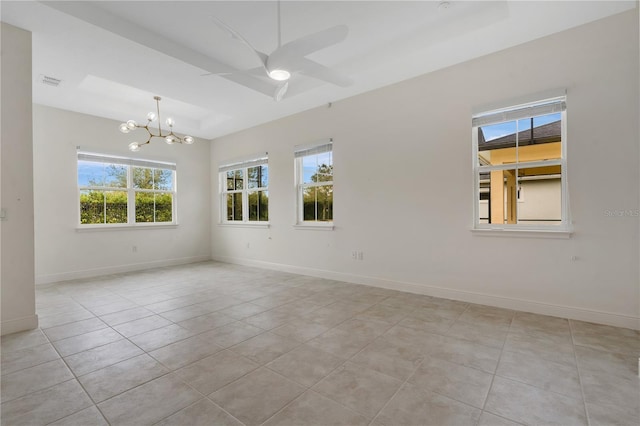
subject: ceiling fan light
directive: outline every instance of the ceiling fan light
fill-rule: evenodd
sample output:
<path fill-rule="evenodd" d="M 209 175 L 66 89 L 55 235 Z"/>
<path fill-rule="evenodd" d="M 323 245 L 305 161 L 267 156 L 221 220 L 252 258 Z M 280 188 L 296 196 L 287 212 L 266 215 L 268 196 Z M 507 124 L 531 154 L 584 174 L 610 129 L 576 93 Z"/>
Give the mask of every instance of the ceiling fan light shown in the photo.
<path fill-rule="evenodd" d="M 135 152 L 141 151 L 140 150 L 140 146 L 138 142 L 133 142 L 128 145 L 130 151 Z"/>
<path fill-rule="evenodd" d="M 277 81 L 284 81 L 288 80 L 291 76 L 290 72 L 286 70 L 282 69 L 274 69 L 269 71 L 269 77 Z"/>

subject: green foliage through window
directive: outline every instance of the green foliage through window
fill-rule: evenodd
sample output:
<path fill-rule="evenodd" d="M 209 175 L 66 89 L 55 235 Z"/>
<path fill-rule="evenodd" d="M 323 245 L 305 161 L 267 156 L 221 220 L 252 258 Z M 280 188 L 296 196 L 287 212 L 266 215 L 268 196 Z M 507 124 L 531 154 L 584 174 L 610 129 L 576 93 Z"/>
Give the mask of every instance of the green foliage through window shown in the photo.
<path fill-rule="evenodd" d="M 298 158 L 298 169 L 299 201 L 299 220 L 306 222 L 333 222 L 333 163 L 332 152 L 329 147 L 328 151 L 306 155 L 302 156 Z"/>
<path fill-rule="evenodd" d="M 78 183 L 80 191 L 80 224 L 116 224 L 139 223 L 174 223 L 174 171 L 170 169 L 132 166 L 101 161 L 90 161 L 78 159 Z"/>
<path fill-rule="evenodd" d="M 266 222 L 269 220 L 268 211 L 268 204 L 269 200 L 268 189 L 268 164 L 259 164 L 251 167 L 242 167 L 240 164 L 237 169 L 221 171 L 220 176 L 223 181 L 222 186 L 221 201 L 223 205 L 223 217 L 225 222 L 241 222 L 245 221 L 254 222 Z"/>

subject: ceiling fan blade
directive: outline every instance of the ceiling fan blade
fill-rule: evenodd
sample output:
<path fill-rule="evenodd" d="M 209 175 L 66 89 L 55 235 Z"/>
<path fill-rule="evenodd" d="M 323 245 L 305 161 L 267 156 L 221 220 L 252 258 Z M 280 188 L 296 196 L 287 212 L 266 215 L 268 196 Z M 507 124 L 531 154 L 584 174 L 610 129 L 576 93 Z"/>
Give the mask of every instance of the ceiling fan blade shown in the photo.
<path fill-rule="evenodd" d="M 338 25 L 297 39 L 287 43 L 277 49 L 269 56 L 272 57 L 276 56 L 284 62 L 287 63 L 289 58 L 296 58 L 306 56 L 314 52 L 338 43 L 344 40 L 348 33 L 348 27 L 345 25 Z"/>
<path fill-rule="evenodd" d="M 290 63 L 290 65 L 294 71 L 341 87 L 346 87 L 353 84 L 353 80 L 349 77 L 340 72 L 313 61 L 306 58 L 298 58 Z"/>
<path fill-rule="evenodd" d="M 227 72 L 219 72 L 213 73 L 215 72 L 208 72 L 210 73 L 206 73 L 200 74 L 201 77 L 206 76 L 213 76 L 211 75 L 218 76 L 223 76 L 230 75 L 233 73 Z"/>
<path fill-rule="evenodd" d="M 226 24 L 214 16 L 211 17 L 214 23 L 219 27 L 225 31 L 234 39 L 238 40 L 253 52 L 259 59 L 265 72 L 268 72 L 266 68 L 266 64 L 268 56 L 254 48 L 242 35 Z"/>
<path fill-rule="evenodd" d="M 289 87 L 289 82 L 285 80 L 284 84 L 279 85 L 276 90 L 274 94 L 274 99 L 276 102 L 280 102 L 284 97 Z"/>

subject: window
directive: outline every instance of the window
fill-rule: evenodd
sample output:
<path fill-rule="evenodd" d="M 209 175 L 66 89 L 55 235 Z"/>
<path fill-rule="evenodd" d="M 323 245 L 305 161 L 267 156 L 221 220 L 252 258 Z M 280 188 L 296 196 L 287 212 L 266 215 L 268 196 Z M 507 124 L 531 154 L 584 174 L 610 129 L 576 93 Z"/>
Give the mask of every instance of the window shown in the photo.
<path fill-rule="evenodd" d="M 268 155 L 264 154 L 227 162 L 219 167 L 220 179 L 220 189 L 222 210 L 221 214 L 222 222 L 231 223 L 253 223 L 268 222 L 268 203 L 269 199 L 268 188 Z"/>
<path fill-rule="evenodd" d="M 78 177 L 80 220 L 80 225 L 137 224 L 175 224 L 175 200 L 176 196 L 175 173 L 176 166 L 172 163 L 165 163 L 80 152 L 78 156 Z"/>
<path fill-rule="evenodd" d="M 297 217 L 298 223 L 326 223 L 330 224 L 333 220 L 333 170 L 332 139 L 327 142 L 319 143 L 308 146 L 298 146 L 295 151 L 296 171 L 297 201 L 298 208 Z"/>
<path fill-rule="evenodd" d="M 475 228 L 479 229 L 568 230 L 568 210 L 566 176 L 566 109 L 565 96 L 479 114 L 472 117 L 474 160 Z"/>

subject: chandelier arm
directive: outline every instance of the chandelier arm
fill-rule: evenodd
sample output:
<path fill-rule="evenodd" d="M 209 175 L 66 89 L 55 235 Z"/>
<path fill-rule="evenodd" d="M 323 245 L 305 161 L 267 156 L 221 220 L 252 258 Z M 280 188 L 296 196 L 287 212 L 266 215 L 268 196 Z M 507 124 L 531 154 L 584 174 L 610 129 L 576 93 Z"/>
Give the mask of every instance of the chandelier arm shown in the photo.
<path fill-rule="evenodd" d="M 150 130 L 148 123 L 145 127 L 144 125 L 145 130 L 148 132 L 149 136 L 149 140 L 155 136 L 152 132 L 151 129 Z"/>

